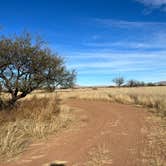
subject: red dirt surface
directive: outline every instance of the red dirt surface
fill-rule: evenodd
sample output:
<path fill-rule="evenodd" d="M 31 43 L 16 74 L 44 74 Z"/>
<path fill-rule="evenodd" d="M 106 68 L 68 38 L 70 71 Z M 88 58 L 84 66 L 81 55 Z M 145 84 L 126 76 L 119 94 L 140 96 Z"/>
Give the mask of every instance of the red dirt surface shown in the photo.
<path fill-rule="evenodd" d="M 98 146 L 103 145 L 109 150 L 110 154 L 110 158 L 111 162 L 103 164 L 105 166 L 109 165 L 112 166 L 139 166 L 143 165 L 141 161 L 142 157 L 141 154 L 143 151 L 146 144 L 146 132 L 143 132 L 145 127 L 149 125 L 146 120 L 148 113 L 144 109 L 128 105 L 116 104 L 111 103 L 102 101 L 90 101 L 76 100 L 72 99 L 65 102 L 68 106 L 83 110 L 76 113 L 81 120 L 77 128 L 76 126 L 72 129 L 68 129 L 63 131 L 55 136 L 51 136 L 48 140 L 32 144 L 17 160 L 11 163 L 5 164 L 2 166 L 41 166 L 52 161 L 57 160 L 62 160 L 68 162 L 67 166 L 86 166 L 89 164 L 86 164 L 89 159 L 89 153 L 93 148 Z"/>

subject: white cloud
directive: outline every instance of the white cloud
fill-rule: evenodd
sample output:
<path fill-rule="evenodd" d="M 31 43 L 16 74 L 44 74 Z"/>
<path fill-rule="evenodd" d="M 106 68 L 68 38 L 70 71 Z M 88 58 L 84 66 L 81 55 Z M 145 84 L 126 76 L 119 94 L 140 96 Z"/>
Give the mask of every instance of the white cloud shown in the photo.
<path fill-rule="evenodd" d="M 86 75 L 95 75 L 97 74 L 101 76 L 103 75 L 107 75 L 108 76 L 113 74 L 122 73 L 129 73 L 131 74 L 135 72 L 142 73 L 146 73 L 146 72 L 150 73 L 152 72 L 160 74 L 165 72 L 166 51 L 138 52 L 140 51 L 130 52 L 102 52 L 102 50 L 100 50 L 96 52 L 75 52 L 71 53 L 72 57 L 68 57 L 70 62 L 69 63 L 68 67 L 76 69 L 79 75 L 83 76 Z"/>
<path fill-rule="evenodd" d="M 166 22 L 151 22 L 135 21 L 131 21 L 121 20 L 105 19 L 104 19 L 97 18 L 93 20 L 96 22 L 96 23 L 110 27 L 128 28 L 136 28 L 151 27 L 155 27 L 153 26 L 157 27 L 166 26 Z"/>
<path fill-rule="evenodd" d="M 73 64 L 68 67 L 77 68 L 88 68 L 86 67 L 91 68 L 113 68 L 118 66 L 118 67 L 122 66 L 126 66 L 132 64 L 140 64 L 144 63 L 143 61 L 141 62 L 142 61 L 136 62 L 128 60 L 118 61 L 119 60 L 115 61 L 108 61 L 108 60 L 107 58 L 107 62 L 100 61 L 98 62 L 95 61 L 91 62 L 81 62 L 77 64 Z"/>
<path fill-rule="evenodd" d="M 105 54 L 101 52 L 102 53 L 86 53 L 78 54 L 77 53 L 78 57 L 76 55 L 71 57 L 69 66 L 71 68 L 75 68 L 79 70 L 89 69 L 94 70 L 94 73 L 97 70 L 110 69 L 126 71 L 144 70 L 146 69 L 157 68 L 159 67 L 165 69 L 166 53 L 166 52 L 146 53 L 137 52 L 139 53 L 105 53 Z"/>
<path fill-rule="evenodd" d="M 83 43 L 84 46 L 87 46 L 93 48 L 102 48 L 123 49 L 134 49 L 141 50 L 145 49 L 148 50 L 152 49 L 165 50 L 166 52 L 166 31 L 162 29 L 162 30 L 157 31 L 152 33 L 149 33 L 147 36 L 145 33 L 142 33 L 142 36 L 137 37 L 129 39 L 123 39 L 115 41 L 111 41 L 111 40 L 106 42 L 101 40 L 95 41 L 91 41 Z M 146 35 L 146 37 L 144 36 Z"/>
<path fill-rule="evenodd" d="M 96 42 L 98 43 L 92 42 L 84 44 L 87 46 L 104 48 L 112 47 L 111 48 L 132 49 L 153 49 L 151 48 L 156 49 L 162 49 L 166 50 L 166 42 L 161 40 L 161 42 L 158 41 L 154 42 L 139 42 L 126 41 L 116 42 Z"/>
<path fill-rule="evenodd" d="M 69 53 L 72 54 L 64 57 L 66 57 L 72 61 L 76 60 L 80 60 L 81 61 L 85 59 L 88 60 L 95 59 L 93 60 L 102 59 L 107 62 L 109 61 L 116 60 L 122 59 L 121 60 L 123 61 L 125 59 L 134 59 L 141 58 L 142 60 L 147 58 L 149 59 L 154 58 L 166 60 L 166 51 L 148 51 L 148 52 L 146 51 L 142 52 L 144 51 L 126 52 L 122 51 L 120 52 L 116 51 L 116 52 L 110 50 L 104 51 L 101 48 L 100 50 L 96 52 L 97 51 L 85 52 L 73 52 Z"/>
<path fill-rule="evenodd" d="M 152 70 L 152 67 L 134 67 L 136 68 L 130 67 L 125 66 L 121 68 L 111 68 L 107 69 L 109 68 L 103 69 L 105 68 L 101 69 L 102 68 L 97 69 L 93 70 L 95 69 L 91 69 L 85 70 L 87 69 L 81 70 L 79 70 L 79 75 L 85 75 L 90 74 L 92 75 L 96 73 L 98 74 L 102 74 L 107 75 L 113 74 L 115 73 L 116 74 L 120 72 L 135 72 L 140 71 L 138 72 L 144 71 L 142 72 Z"/>
<path fill-rule="evenodd" d="M 155 46 L 156 49 L 156 47 L 159 48 L 165 48 L 165 44 L 164 46 L 160 45 L 155 45 L 152 43 L 153 44 L 142 42 L 134 42 L 122 41 L 120 42 L 101 42 L 103 43 L 99 42 L 97 43 L 93 42 L 89 43 L 85 43 L 86 46 L 97 47 L 113 47 L 111 48 L 116 47 L 126 48 L 135 49 L 140 49 L 138 48 L 142 49 L 140 48 L 144 49 L 148 49 L 151 48 Z"/>
<path fill-rule="evenodd" d="M 137 1 L 144 4 L 144 5 L 154 7 L 160 7 L 164 5 L 166 5 L 166 0 L 135 0 Z"/>
<path fill-rule="evenodd" d="M 166 51 L 137 51 L 129 52 L 131 51 L 123 52 L 125 51 L 120 52 L 110 51 L 106 52 L 102 50 L 104 49 L 100 49 L 97 51 L 87 51 L 83 50 L 79 52 L 70 52 L 71 56 L 68 56 L 68 67 L 73 68 L 75 68 L 78 74 L 78 77 L 85 81 L 84 84 L 88 84 L 87 82 L 94 79 L 95 80 L 95 84 L 103 84 L 102 79 L 105 78 L 105 82 L 115 76 L 119 73 L 121 74 L 127 79 L 133 78 L 142 80 L 146 81 L 149 79 L 156 80 L 156 81 L 160 79 L 165 79 L 164 74 L 166 70 L 165 66 L 166 58 Z M 89 84 L 93 84 L 90 81 Z M 147 76 L 144 78 L 145 74 Z M 89 77 L 89 79 L 86 78 Z"/>

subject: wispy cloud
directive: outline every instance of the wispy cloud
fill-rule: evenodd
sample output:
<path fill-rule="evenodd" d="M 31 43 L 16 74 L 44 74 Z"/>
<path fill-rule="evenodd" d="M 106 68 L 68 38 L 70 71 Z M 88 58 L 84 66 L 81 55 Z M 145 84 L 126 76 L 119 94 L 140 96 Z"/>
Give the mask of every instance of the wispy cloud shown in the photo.
<path fill-rule="evenodd" d="M 162 26 L 166 27 L 166 22 L 151 22 L 135 21 L 131 21 L 121 20 L 105 19 L 95 18 L 97 19 L 94 19 L 95 22 L 99 24 L 111 27 L 127 28 L 138 28 L 147 27 L 151 27 L 151 29 L 154 25 L 156 27 L 160 27 Z"/>
<path fill-rule="evenodd" d="M 129 49 L 161 49 L 166 50 L 166 43 L 162 42 L 164 43 L 157 42 L 159 41 L 155 42 L 136 42 L 132 41 L 134 42 L 130 41 L 121 41 L 119 42 L 95 42 L 85 43 L 86 46 L 105 48 L 109 48 L 107 47 L 114 48 Z"/>
<path fill-rule="evenodd" d="M 72 61 L 76 60 L 83 61 L 84 59 L 88 60 L 88 61 L 92 59 L 93 60 L 97 59 L 95 60 L 101 59 L 107 62 L 109 61 L 116 60 L 122 60 L 122 61 L 126 59 L 135 59 L 140 58 L 141 60 L 146 59 L 150 59 L 154 58 L 159 59 L 166 60 L 166 51 L 136 51 L 132 52 L 126 51 L 128 52 L 122 51 L 115 51 L 107 50 L 107 51 L 100 49 L 100 50 L 96 52 L 97 51 L 93 51 L 85 52 L 87 51 L 77 52 L 73 52 L 69 53 L 72 55 L 65 55 L 65 57 L 66 57 Z"/>
<path fill-rule="evenodd" d="M 78 68 L 88 68 L 86 67 L 91 68 L 99 68 L 97 69 L 104 68 L 113 68 L 119 66 L 117 67 L 123 66 L 127 66 L 131 64 L 141 64 L 145 63 L 143 61 L 135 62 L 128 60 L 124 61 L 125 60 L 121 61 L 112 61 L 102 62 L 104 61 L 96 62 L 92 61 L 94 62 L 82 62 L 78 64 L 69 65 L 71 66 L 69 67 Z"/>
<path fill-rule="evenodd" d="M 94 80 L 95 84 L 99 84 L 107 81 L 103 80 L 108 80 L 120 73 L 126 78 L 133 78 L 148 81 L 148 77 L 153 80 L 163 79 L 165 71 L 166 53 L 166 22 L 161 22 L 155 21 L 153 22 L 120 20 L 104 19 L 92 19 L 92 23 L 93 31 L 86 36 L 85 40 L 79 41 L 79 48 L 70 49 L 70 51 L 65 53 L 65 58 L 67 59 L 67 63 L 68 67 L 76 69 L 78 76 L 78 83 L 88 84 L 89 80 Z M 95 33 L 94 29 L 98 29 Z"/>
<path fill-rule="evenodd" d="M 166 5 L 166 0 L 135 0 L 138 2 L 142 3 L 147 6 L 156 7 L 160 7 Z"/>
<path fill-rule="evenodd" d="M 79 70 L 79 74 L 82 75 L 93 75 L 95 73 L 99 74 L 106 75 L 116 74 L 122 72 L 141 72 L 150 71 L 154 68 L 150 67 L 136 67 L 134 68 L 129 66 L 125 66 L 121 68 L 109 68 L 111 69 L 106 68 L 94 69 L 93 68 L 86 70 L 87 69 L 81 70 Z"/>
<path fill-rule="evenodd" d="M 154 10 L 159 9 L 161 11 L 166 12 L 166 0 L 134 0 L 142 4 L 148 8 L 144 9 L 144 13 L 143 11 L 144 14 L 149 14 Z"/>
<path fill-rule="evenodd" d="M 68 65 L 72 68 L 75 68 L 79 73 L 80 74 L 100 74 L 104 73 L 106 74 L 122 72 L 126 73 L 127 72 L 134 72 L 138 71 L 143 72 L 150 72 L 155 71 L 155 73 L 158 72 L 164 72 L 165 70 L 166 52 L 146 53 L 136 52 L 138 53 L 104 53 L 92 53 L 87 52 L 83 53 L 77 53 L 77 56 L 72 56 L 70 59 L 70 65 Z M 77 59 L 75 58 L 73 57 L 77 57 Z"/>
<path fill-rule="evenodd" d="M 139 42 L 135 42 L 125 41 L 122 41 L 118 42 L 102 42 L 98 43 L 100 42 L 96 43 L 98 42 L 85 43 L 85 45 L 93 47 L 113 47 L 111 48 L 115 47 L 119 47 L 129 49 L 148 49 L 153 47 L 154 48 L 165 48 L 165 44 L 164 46 L 160 45 L 156 45 L 152 43 L 150 44 L 151 43 Z"/>
<path fill-rule="evenodd" d="M 125 38 L 126 37 L 114 40 L 108 39 L 106 41 L 102 40 L 94 41 L 88 41 L 82 44 L 85 46 L 87 46 L 93 48 L 105 48 L 120 49 L 124 49 L 122 50 L 128 49 L 133 50 L 131 49 L 142 50 L 152 50 L 150 49 L 156 50 L 154 49 L 161 50 L 165 50 L 166 52 L 166 32 L 164 28 L 163 30 L 163 25 L 160 30 L 157 30 L 157 29 L 146 35 L 145 36 L 146 32 L 141 32 L 140 31 L 139 36 L 132 33 L 139 33 L 138 32 L 139 31 L 133 32 L 133 31 Z M 165 27 L 166 29 L 166 26 Z"/>

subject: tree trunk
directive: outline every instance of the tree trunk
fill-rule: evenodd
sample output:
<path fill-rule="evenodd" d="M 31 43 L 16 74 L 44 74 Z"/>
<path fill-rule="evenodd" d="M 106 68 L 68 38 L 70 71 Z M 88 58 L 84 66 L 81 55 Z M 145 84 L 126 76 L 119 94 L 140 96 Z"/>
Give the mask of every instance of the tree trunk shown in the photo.
<path fill-rule="evenodd" d="M 22 93 L 19 95 L 12 94 L 12 97 L 10 101 L 9 100 L 9 104 L 13 105 L 17 102 L 16 101 L 26 96 L 28 94 L 26 93 Z"/>

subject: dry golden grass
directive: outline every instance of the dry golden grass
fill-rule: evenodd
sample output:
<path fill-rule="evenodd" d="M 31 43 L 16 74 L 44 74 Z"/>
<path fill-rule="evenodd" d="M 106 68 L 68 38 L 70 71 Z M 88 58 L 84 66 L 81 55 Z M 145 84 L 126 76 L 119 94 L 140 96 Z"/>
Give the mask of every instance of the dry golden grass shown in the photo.
<path fill-rule="evenodd" d="M 160 86 L 156 87 L 146 87 L 126 88 L 86 88 L 62 90 L 58 90 L 52 93 L 45 93 L 45 91 L 36 91 L 27 97 L 27 98 L 31 98 L 35 95 L 39 96 L 37 97 L 42 99 L 44 95 L 45 96 L 51 98 L 54 96 L 56 96 L 62 100 L 68 99 L 69 98 L 73 98 L 87 100 L 102 100 L 112 102 L 116 102 L 124 104 L 131 104 L 138 105 L 149 108 L 150 111 L 154 112 L 163 117 L 166 117 L 166 86 Z"/>
<path fill-rule="evenodd" d="M 160 87 L 148 87 L 128 88 L 98 88 L 97 90 L 91 89 L 93 88 L 81 89 L 76 89 L 65 91 L 59 91 L 57 92 L 58 96 L 62 99 L 71 98 L 75 98 L 89 100 L 103 100 L 113 102 L 117 102 L 125 104 L 132 104 L 141 105 L 145 107 L 152 108 L 154 112 L 155 112 L 162 116 L 166 116 L 166 87 L 162 86 Z"/>
<path fill-rule="evenodd" d="M 157 166 L 166 166 L 166 121 L 160 118 L 162 117 L 158 117 L 152 116 L 154 117 L 149 117 L 149 119 L 147 119 L 156 124 L 147 129 L 148 130 L 147 141 L 147 147 L 146 145 L 145 150 L 142 154 L 143 159 L 143 163 L 144 165 Z"/>
<path fill-rule="evenodd" d="M 61 129 L 66 128 L 70 124 L 73 119 L 73 115 L 70 109 L 66 106 L 59 106 L 57 99 L 54 95 L 50 98 L 43 96 L 43 98 L 39 98 L 35 96 L 34 97 L 25 99 L 19 102 L 18 106 L 9 112 L 5 111 L 1 111 L 0 114 L 0 156 L 1 160 L 6 159 L 10 159 L 16 156 L 22 152 L 27 145 L 35 139 L 41 139 L 47 137 L 49 134 L 57 132 Z"/>

